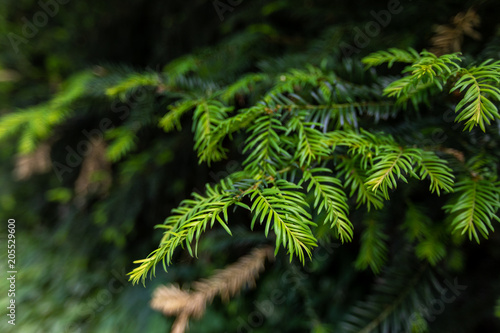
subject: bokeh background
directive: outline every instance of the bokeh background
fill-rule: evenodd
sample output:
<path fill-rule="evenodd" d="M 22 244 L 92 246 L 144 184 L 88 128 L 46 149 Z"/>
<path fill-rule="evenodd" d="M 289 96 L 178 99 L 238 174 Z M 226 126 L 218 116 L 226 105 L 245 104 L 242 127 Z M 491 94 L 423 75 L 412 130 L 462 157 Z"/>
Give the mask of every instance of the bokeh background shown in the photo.
<path fill-rule="evenodd" d="M 252 232 L 245 223 L 235 226 L 234 237 L 227 237 L 224 230 L 214 229 L 202 242 L 198 260 L 179 252 L 175 264 L 166 274 L 160 266 L 155 277 L 144 286 L 128 283 L 126 273 L 133 269 L 133 260 L 142 259 L 156 247 L 162 234 L 153 228 L 164 221 L 172 208 L 191 193 L 239 168 L 241 161 L 237 151 L 241 141 L 234 140 L 230 160 L 210 166 L 198 164 L 188 119 L 183 121 L 183 131 L 168 134 L 141 118 L 141 108 L 166 109 L 164 104 L 146 91 L 139 91 L 118 105 L 98 99 L 82 107 L 57 133 L 52 144 L 50 161 L 64 160 L 67 146 L 74 147 L 83 139 L 82 130 L 91 130 L 114 108 L 131 112 L 134 121 L 146 123 L 139 132 L 140 141 L 132 153 L 112 164 L 98 160 L 81 163 L 61 178 L 52 164 L 40 166 L 43 156 L 23 160 L 19 153 L 17 136 L 2 136 L 0 143 L 0 206 L 1 270 L 6 272 L 6 220 L 16 218 L 17 280 L 17 326 L 11 328 L 3 315 L 0 321 L 0 332 L 168 332 L 174 318 L 168 318 L 148 307 L 152 292 L 159 284 L 178 283 L 185 286 L 236 260 L 255 246 L 268 242 L 261 232 Z M 97 1 L 1 0 L 0 8 L 0 117 L 47 101 L 71 75 L 86 70 L 100 76 L 107 68 L 159 72 L 174 59 L 192 53 L 204 56 L 212 65 L 207 76 L 228 80 L 254 68 L 276 70 L 304 65 L 316 58 L 332 56 L 354 61 L 371 52 L 392 47 L 430 48 L 436 25 L 449 23 L 452 17 L 475 6 L 482 23 L 476 29 L 481 35 L 480 39 L 465 37 L 461 52 L 472 54 L 482 53 L 488 44 L 492 58 L 500 59 L 500 44 L 499 6 L 497 1 L 401 0 L 402 11 L 391 17 L 391 23 L 353 54 L 338 47 L 343 42 L 353 46 L 358 29 L 374 19 L 370 12 L 387 8 L 389 1 L 263 0 L 219 1 L 195 0 L 187 2 L 157 0 Z M 350 306 L 366 295 L 373 277 L 372 271 L 356 271 L 352 264 L 357 256 L 359 238 L 351 244 L 323 243 L 316 253 L 318 259 L 304 266 L 289 262 L 282 252 L 273 263 L 267 263 L 255 289 L 246 289 L 225 304 L 216 298 L 202 319 L 190 323 L 191 332 L 331 332 Z M 470 243 L 455 276 L 468 290 L 437 315 L 430 326 L 430 332 L 500 332 L 500 321 L 493 313 L 499 290 L 500 237 L 495 234 L 480 246 Z M 277 289 L 281 297 L 272 309 L 260 309 Z M 3 314 L 7 300 L 6 279 L 2 277 L 0 299 Z M 90 181 L 89 170 L 99 170 Z M 119 119 L 115 112 L 113 122 L 131 121 Z"/>

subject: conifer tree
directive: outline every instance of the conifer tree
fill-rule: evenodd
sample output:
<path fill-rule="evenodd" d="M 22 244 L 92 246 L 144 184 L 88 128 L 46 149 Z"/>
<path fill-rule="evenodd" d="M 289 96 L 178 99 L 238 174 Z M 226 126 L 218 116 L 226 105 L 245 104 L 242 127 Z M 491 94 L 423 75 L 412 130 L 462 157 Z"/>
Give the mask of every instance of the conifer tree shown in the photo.
<path fill-rule="evenodd" d="M 151 54 L 132 51 L 125 65 L 114 62 L 111 48 L 99 54 L 108 62 L 64 67 L 59 58 L 57 70 L 46 69 L 58 86 L 48 90 L 46 82 L 35 86 L 44 98 L 22 98 L 36 90 L 28 87 L 12 88 L 16 78 L 12 69 L 0 73 L 8 79 L 16 108 L 0 115 L 0 142 L 8 147 L 2 158 L 17 180 L 8 180 L 0 201 L 7 214 L 21 214 L 9 201 L 13 194 L 39 205 L 27 219 L 32 227 L 59 233 L 48 238 L 83 261 L 74 270 L 112 271 L 108 264 L 96 262 L 102 248 L 129 270 L 129 284 L 117 296 L 122 303 L 144 308 L 153 292 L 152 308 L 167 316 L 173 332 L 241 331 L 326 332 L 431 332 L 497 329 L 500 288 L 496 268 L 500 201 L 499 156 L 500 55 L 498 25 L 491 14 L 499 11 L 489 0 L 458 6 L 455 1 L 418 5 L 408 2 L 359 1 L 364 6 L 315 0 L 312 9 L 300 1 L 245 2 L 203 1 L 192 8 L 137 2 L 129 11 L 145 8 L 155 13 L 155 6 L 199 18 L 212 9 L 205 34 L 183 50 L 157 51 L 162 39 L 173 44 L 174 35 L 148 36 L 144 42 Z M 124 309 L 109 322 L 97 308 L 88 310 L 76 297 L 65 328 L 44 321 L 44 329 L 62 332 L 69 327 L 92 331 L 125 326 L 132 309 Z M 81 293 L 96 299 L 110 275 L 95 273 L 97 285 Z M 163 318 L 148 313 L 147 322 L 151 332 L 167 324 Z M 15 49 L 2 54 L 0 65 L 23 69 L 10 58 Z M 85 62 L 74 50 L 68 49 L 58 55 Z M 36 215 L 49 211 L 49 227 L 37 221 Z M 180 30 L 189 37 L 189 23 L 180 19 Z M 78 245 L 79 233 L 89 239 L 89 245 Z M 24 231 L 34 242 L 32 252 L 41 245 L 31 233 Z M 43 189 L 41 195 L 26 194 L 35 187 Z M 153 28 L 162 18 L 158 13 L 151 18 Z M 410 25 L 418 17 L 418 36 Z M 27 302 L 31 296 L 25 291 L 20 302 Z M 36 59 L 36 53 L 28 49 L 28 59 Z M 424 8 L 433 5 L 437 10 L 429 14 Z M 472 293 L 487 287 L 487 295 Z M 126 10 L 120 20 L 134 15 Z M 78 291 L 78 279 L 69 284 Z M 146 56 L 163 63 L 153 65 Z M 52 253 L 50 263 L 61 259 Z M 454 313 L 465 314 L 458 321 Z"/>

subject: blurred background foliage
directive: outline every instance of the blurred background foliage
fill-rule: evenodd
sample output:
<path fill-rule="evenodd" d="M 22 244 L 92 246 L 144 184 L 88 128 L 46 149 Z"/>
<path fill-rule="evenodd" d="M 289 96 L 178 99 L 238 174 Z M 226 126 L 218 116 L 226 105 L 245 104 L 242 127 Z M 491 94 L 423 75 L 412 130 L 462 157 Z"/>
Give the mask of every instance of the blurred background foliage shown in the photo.
<path fill-rule="evenodd" d="M 217 228 L 204 236 L 198 260 L 194 260 L 186 253 L 179 253 L 167 275 L 160 267 L 155 278 L 143 286 L 131 286 L 126 275 L 133 267 L 132 261 L 144 257 L 157 246 L 161 235 L 153 229 L 190 193 L 236 170 L 242 161 L 230 159 L 232 163 L 198 164 L 188 120 L 183 120 L 183 131 L 167 135 L 149 120 L 147 111 L 162 112 L 171 101 L 159 98 L 146 89 L 119 99 L 119 104 L 113 104 L 98 94 L 85 96 L 86 100 L 63 125 L 55 128 L 50 160 L 64 162 L 68 146 L 74 148 L 85 137 L 82 133 L 96 128 L 103 117 L 110 117 L 114 124 L 141 124 L 133 148 L 124 155 L 119 147 L 101 176 L 112 180 L 100 190 L 80 196 L 75 185 L 84 166 L 79 165 L 60 178 L 52 165 L 42 173 L 27 176 L 19 175 L 18 137 L 4 137 L 0 142 L 0 221 L 16 218 L 17 280 L 17 326 L 13 329 L 2 315 L 1 332 L 166 332 L 174 320 L 150 309 L 148 305 L 152 291 L 157 285 L 175 282 L 185 286 L 236 260 L 257 244 L 267 242 L 261 234 L 251 232 L 245 223 L 235 227 L 231 238 Z M 357 53 L 345 57 L 338 48 L 341 42 L 352 44 L 357 29 L 373 19 L 369 11 L 386 9 L 388 1 L 339 1 L 314 0 L 242 1 L 220 17 L 213 1 L 197 0 L 188 3 L 151 0 L 68 1 L 30 38 L 24 37 L 25 17 L 29 21 L 43 9 L 38 0 L 1 0 L 0 9 L 0 116 L 46 102 L 76 73 L 87 71 L 99 76 L 109 67 L 125 73 L 140 71 L 159 72 L 174 59 L 190 53 L 203 60 L 205 75 L 214 81 L 229 82 L 243 73 L 257 69 L 277 73 L 328 57 L 344 61 L 357 60 L 371 52 L 394 47 L 429 48 L 436 24 L 447 24 L 451 17 L 475 5 L 482 21 L 478 29 L 482 38 L 478 41 L 467 37 L 461 52 L 474 55 L 484 52 L 496 59 L 500 58 L 499 6 L 495 1 L 400 1 L 404 11 L 393 16 L 390 24 Z M 191 323 L 190 332 L 331 332 L 349 308 L 369 292 L 375 275 L 370 271 L 357 271 L 354 266 L 359 248 L 359 232 L 352 243 L 341 245 L 324 242 L 315 253 L 315 259 L 304 267 L 282 255 L 261 274 L 257 289 L 245 290 L 226 304 L 216 299 L 202 319 Z M 494 234 L 480 245 L 468 243 L 443 265 L 468 289 L 429 324 L 429 332 L 499 332 L 500 322 L 493 315 L 500 290 L 498 265 L 500 258 L 500 235 Z M 395 230 L 405 211 L 392 211 L 386 218 Z M 6 281 L 2 279 L 1 305 L 7 304 Z M 16 47 L 11 44 L 13 33 L 26 39 Z M 113 108 L 130 113 L 130 118 L 122 120 Z M 432 198 L 418 198 L 421 206 L 432 204 Z M 0 267 L 5 272 L 5 250 L 1 250 Z M 0 229 L 2 244 L 6 236 L 6 226 Z M 274 293 L 277 297 L 269 311 L 269 299 Z M 238 140 L 232 143 L 232 152 L 238 151 Z M 132 145 L 133 139 L 121 145 Z"/>

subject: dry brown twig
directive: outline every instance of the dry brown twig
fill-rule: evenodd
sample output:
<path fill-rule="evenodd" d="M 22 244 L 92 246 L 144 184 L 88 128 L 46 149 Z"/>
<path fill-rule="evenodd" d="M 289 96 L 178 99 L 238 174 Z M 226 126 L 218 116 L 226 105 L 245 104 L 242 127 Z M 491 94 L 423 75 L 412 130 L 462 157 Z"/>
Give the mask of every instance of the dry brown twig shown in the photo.
<path fill-rule="evenodd" d="M 17 156 L 13 173 L 16 180 L 25 180 L 29 178 L 35 174 L 42 174 L 48 172 L 51 168 L 51 160 L 50 155 L 51 147 L 51 143 L 46 142 L 39 145 L 35 151 L 31 153 Z"/>
<path fill-rule="evenodd" d="M 465 163 L 465 158 L 464 153 L 458 150 L 451 148 L 444 148 L 440 150 L 446 154 L 448 154 L 454 157 L 460 162 L 463 163 Z"/>
<path fill-rule="evenodd" d="M 205 311 L 207 303 L 211 302 L 218 293 L 224 302 L 228 300 L 246 286 L 254 287 L 259 273 L 264 269 L 264 265 L 265 259 L 274 260 L 273 248 L 269 246 L 264 247 L 255 248 L 251 253 L 241 258 L 235 263 L 219 271 L 208 279 L 201 280 L 194 283 L 192 291 L 183 290 L 177 285 L 171 285 L 158 287 L 154 292 L 151 303 L 151 307 L 155 310 L 159 311 L 168 316 L 178 316 L 172 327 L 171 333 L 183 333 L 186 331 L 190 317 L 198 319 L 202 317 Z"/>
<path fill-rule="evenodd" d="M 81 207 L 85 205 L 85 197 L 89 194 L 96 193 L 100 195 L 104 195 L 108 192 L 111 185 L 111 164 L 106 157 L 106 151 L 107 147 L 105 141 L 102 139 L 92 143 L 91 147 L 83 160 L 78 177 L 74 184 L 75 196 L 75 203 Z M 40 144 L 34 152 L 27 154 L 18 155 L 16 158 L 15 167 L 13 171 L 14 178 L 17 180 L 25 180 L 36 174 L 41 174 L 49 172 L 52 167 L 52 163 L 50 154 L 52 146 L 57 139 L 53 138 Z"/>
<path fill-rule="evenodd" d="M 75 191 L 75 202 L 80 206 L 84 204 L 86 196 L 91 193 L 98 193 L 102 195 L 108 192 L 111 185 L 111 164 L 106 157 L 106 151 L 107 147 L 105 141 L 102 139 L 91 143 L 93 144 L 83 161 L 79 175 L 74 185 Z M 100 175 L 100 179 L 94 179 L 96 174 Z"/>
<path fill-rule="evenodd" d="M 480 25 L 480 18 L 474 9 L 470 8 L 467 12 L 457 14 L 452 20 L 451 25 L 438 25 L 435 29 L 435 35 L 431 38 L 432 47 L 430 51 L 438 56 L 451 53 L 458 52 L 460 51 L 464 36 L 464 34 L 476 40 L 480 40 L 481 36 L 474 28 Z"/>

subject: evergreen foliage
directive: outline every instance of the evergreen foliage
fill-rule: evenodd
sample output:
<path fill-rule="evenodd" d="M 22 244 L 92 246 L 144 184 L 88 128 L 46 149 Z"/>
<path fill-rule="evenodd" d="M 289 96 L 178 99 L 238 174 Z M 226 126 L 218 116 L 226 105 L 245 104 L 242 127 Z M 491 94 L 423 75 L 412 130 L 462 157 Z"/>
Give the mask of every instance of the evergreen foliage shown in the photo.
<path fill-rule="evenodd" d="M 234 32 L 210 46 L 182 55 L 174 51 L 163 58 L 170 60 L 155 69 L 102 64 L 90 70 L 77 70 L 43 98 L 21 103 L 22 95 L 17 95 L 16 110 L 0 114 L 0 141 L 10 148 L 1 157 L 6 161 L 17 154 L 36 165 L 43 158 L 51 160 L 55 175 L 36 176 L 46 189 L 38 200 L 61 208 L 50 216 L 62 221 L 82 221 L 102 231 L 94 242 L 105 249 L 135 244 L 135 252 L 124 257 L 145 255 L 128 274 L 133 286 L 157 275 L 171 282 L 194 280 L 263 244 L 272 245 L 276 262 L 259 281 L 255 295 L 268 295 L 282 284 L 292 289 L 276 311 L 277 323 L 268 318 L 270 330 L 325 332 L 438 332 L 441 322 L 433 323 L 428 312 L 429 303 L 444 294 L 442 282 L 467 271 L 469 250 L 480 243 L 485 252 L 499 244 L 495 231 L 500 206 L 499 155 L 500 54 L 496 52 L 498 33 L 481 44 L 481 50 L 436 54 L 420 47 L 426 41 L 409 39 L 408 31 L 397 31 L 404 20 L 423 12 L 414 7 L 394 19 L 393 42 L 376 41 L 357 55 L 344 56 L 339 45 L 349 40 L 356 22 L 337 22 L 326 28 L 303 13 L 302 5 L 296 8 L 281 1 L 241 5 L 223 26 Z M 207 294 L 199 287 L 200 316 L 187 311 L 188 292 L 174 287 L 163 292 L 183 300 L 182 306 L 157 305 L 164 313 L 200 317 L 215 294 L 225 294 L 226 302 L 255 277 L 263 265 L 264 254 L 238 278 L 239 265 L 214 275 L 225 279 L 215 287 Z M 79 151 L 82 141 L 92 150 L 100 141 L 106 152 L 95 158 L 108 161 L 109 167 L 86 167 L 90 154 Z M 307 22 L 304 41 L 273 21 L 275 17 Z M 232 312 L 222 322 L 239 312 L 253 309 L 245 294 L 228 305 L 213 304 L 216 310 Z M 76 191 L 79 174 L 92 175 L 83 178 L 87 192 L 82 198 Z M 317 253 L 327 244 L 340 246 L 324 260 Z M 418 26 L 429 33 L 438 17 L 429 16 Z M 71 165 L 67 146 L 75 146 L 80 162 Z M 315 15 L 329 21 L 320 11 L 332 5 L 319 0 Z M 19 214 L 0 191 L 0 205 Z M 351 4 L 339 5 L 345 13 L 360 14 Z M 280 326 L 280 320 L 297 311 L 301 314 Z M 279 275 L 282 270 L 295 275 L 291 280 Z M 182 317 L 177 326 L 186 328 L 188 317 Z M 91 184 L 100 184 L 105 191 L 92 190 Z M 72 322 L 85 320 L 74 311 Z M 42 146 L 51 152 L 43 154 L 36 150 Z M 308 267 L 308 278 L 298 278 Z M 112 185 L 104 185 L 106 177 L 113 179 Z M 16 186 L 6 181 L 8 192 Z M 33 166 L 30 175 L 42 170 Z M 157 272 L 159 264 L 168 274 Z M 88 322 L 81 327 L 96 329 Z M 194 324 L 193 331 L 205 331 Z M 24 188 L 19 197 L 28 197 Z M 148 233 L 156 224 L 156 234 Z M 483 306 L 493 312 L 493 304 Z M 36 226 L 36 215 L 29 218 Z"/>

